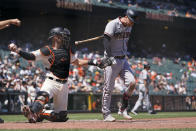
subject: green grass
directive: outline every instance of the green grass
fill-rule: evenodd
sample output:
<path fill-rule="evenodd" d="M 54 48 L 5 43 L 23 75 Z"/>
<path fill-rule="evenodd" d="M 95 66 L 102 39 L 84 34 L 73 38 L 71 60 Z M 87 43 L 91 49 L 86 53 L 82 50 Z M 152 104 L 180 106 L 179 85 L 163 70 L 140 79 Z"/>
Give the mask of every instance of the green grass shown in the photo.
<path fill-rule="evenodd" d="M 147 113 L 140 113 L 136 116 L 134 115 L 130 115 L 135 119 L 144 119 L 155 118 L 153 119 L 160 118 L 169 118 L 184 117 L 196 117 L 196 113 L 194 112 L 160 112 L 154 115 L 151 115 Z M 76 114 L 69 114 L 70 119 L 73 120 L 80 120 L 95 119 L 102 120 L 103 118 L 101 113 L 78 113 Z M 113 113 L 112 115 L 116 118 L 120 120 L 121 119 L 123 119 L 123 117 L 117 115 L 117 113 Z"/>
<path fill-rule="evenodd" d="M 135 119 L 145 119 L 154 118 L 152 119 L 161 118 L 168 118 L 185 117 L 196 117 L 196 113 L 194 112 L 160 112 L 154 115 L 151 115 L 147 113 L 140 113 L 136 116 L 134 115 L 130 115 Z M 92 121 L 92 119 L 96 120 L 94 119 L 102 120 L 103 118 L 101 113 L 73 113 L 71 114 L 72 113 L 68 114 L 68 116 L 70 119 L 71 120 L 87 120 L 91 119 Z M 5 122 L 20 122 L 27 121 L 25 117 L 22 115 L 0 115 L 1 118 L 5 120 Z M 117 113 L 113 113 L 112 115 L 119 120 L 123 119 L 122 116 L 118 116 Z"/>

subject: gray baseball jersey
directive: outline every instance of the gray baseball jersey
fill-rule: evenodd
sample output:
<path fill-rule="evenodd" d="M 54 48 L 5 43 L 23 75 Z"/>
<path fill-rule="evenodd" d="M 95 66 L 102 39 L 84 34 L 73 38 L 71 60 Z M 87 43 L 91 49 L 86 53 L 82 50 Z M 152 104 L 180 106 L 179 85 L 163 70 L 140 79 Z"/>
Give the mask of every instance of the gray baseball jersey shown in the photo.
<path fill-rule="evenodd" d="M 149 77 L 148 78 L 148 74 L 147 70 L 142 70 L 139 75 L 139 83 L 143 84 L 144 82 L 145 79 L 146 81 Z"/>
<path fill-rule="evenodd" d="M 144 84 L 144 81 L 146 81 L 147 86 L 149 83 L 149 79 L 151 78 L 149 78 L 147 70 L 146 71 L 145 69 L 141 71 L 139 75 L 139 84 Z M 146 87 L 145 89 L 145 86 L 141 86 L 141 88 L 139 88 L 140 90 L 145 91 Z"/>
<path fill-rule="evenodd" d="M 127 41 L 128 43 L 130 32 L 131 34 L 132 27 L 126 27 L 121 23 L 120 18 L 117 18 L 109 22 L 106 26 L 104 33 L 105 34 L 111 37 L 110 45 L 111 53 L 112 56 L 120 56 L 127 55 Z M 105 50 L 105 54 L 107 57 L 107 54 Z"/>
<path fill-rule="evenodd" d="M 132 111 L 136 112 L 134 111 L 138 110 L 138 108 L 142 105 L 142 101 L 145 101 L 146 105 L 148 111 L 151 112 L 152 106 L 150 102 L 149 94 L 147 93 L 146 92 L 146 86 L 150 85 L 149 84 L 150 79 L 148 74 L 147 69 L 146 71 L 145 69 L 141 71 L 139 75 L 139 97 L 135 105 L 132 110 Z M 146 85 L 144 84 L 145 82 L 143 81 L 146 81 Z"/>
<path fill-rule="evenodd" d="M 121 23 L 120 18 L 116 18 L 108 23 L 106 26 L 104 33 L 105 34 L 109 36 L 110 36 L 111 39 L 109 44 L 109 48 L 111 56 L 107 56 L 109 55 L 107 53 L 105 50 L 105 56 L 113 57 L 115 58 L 116 62 L 112 65 L 105 68 L 104 71 L 104 87 L 103 91 L 102 108 L 103 115 L 106 116 L 109 114 L 110 114 L 110 110 L 111 94 L 114 87 L 115 80 L 117 76 L 120 76 L 123 80 L 127 88 L 129 87 L 131 83 L 135 83 L 135 79 L 132 71 L 125 57 L 115 57 L 116 56 L 123 56 L 127 55 L 127 41 L 128 43 L 130 33 L 132 28 L 130 27 L 126 27 Z"/>

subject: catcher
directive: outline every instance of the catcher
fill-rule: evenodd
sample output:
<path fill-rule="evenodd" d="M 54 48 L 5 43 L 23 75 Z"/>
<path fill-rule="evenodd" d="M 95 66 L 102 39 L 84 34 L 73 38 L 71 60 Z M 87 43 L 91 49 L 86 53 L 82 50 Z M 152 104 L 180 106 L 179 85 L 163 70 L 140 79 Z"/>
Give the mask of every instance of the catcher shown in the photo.
<path fill-rule="evenodd" d="M 84 65 L 92 62 L 87 60 L 76 59 L 74 56 L 74 49 L 72 45 L 71 47 L 70 40 L 70 32 L 67 28 L 59 27 L 55 27 L 50 30 L 49 35 L 49 39 L 52 43 L 51 45 L 47 45 L 43 47 L 42 48 L 32 52 L 27 52 L 23 51 L 14 44 L 13 43 L 8 46 L 9 49 L 17 53 L 22 57 L 27 60 L 32 61 L 37 61 L 41 60 L 48 71 L 46 78 L 44 82 L 40 91 L 38 92 L 34 102 L 33 103 L 30 107 L 26 105 L 23 108 L 23 112 L 25 117 L 27 117 L 28 121 L 31 123 L 39 122 L 43 120 L 44 119 L 46 119 L 53 122 L 66 122 L 68 119 L 67 115 L 68 93 L 67 80 L 69 73 L 70 63 L 77 65 Z M 53 98 L 54 108 L 54 110 L 44 110 L 44 105 L 48 102 L 50 98 Z"/>

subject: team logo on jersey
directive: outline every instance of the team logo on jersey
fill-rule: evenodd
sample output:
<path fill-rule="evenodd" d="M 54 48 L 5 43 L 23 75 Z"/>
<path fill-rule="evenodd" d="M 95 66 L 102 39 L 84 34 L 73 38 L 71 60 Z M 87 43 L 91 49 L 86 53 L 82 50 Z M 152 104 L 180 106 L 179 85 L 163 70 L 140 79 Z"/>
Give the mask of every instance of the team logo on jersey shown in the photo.
<path fill-rule="evenodd" d="M 128 39 L 130 34 L 130 32 L 117 32 L 119 33 L 114 33 L 114 38 L 118 40 L 124 39 Z"/>

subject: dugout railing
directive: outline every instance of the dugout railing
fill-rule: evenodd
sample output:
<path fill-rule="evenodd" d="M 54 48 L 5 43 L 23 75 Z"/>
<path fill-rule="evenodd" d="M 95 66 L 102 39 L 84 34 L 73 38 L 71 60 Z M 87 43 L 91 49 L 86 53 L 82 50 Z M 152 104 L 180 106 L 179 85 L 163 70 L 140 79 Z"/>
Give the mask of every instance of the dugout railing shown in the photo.
<path fill-rule="evenodd" d="M 21 109 L 24 104 L 28 104 L 27 102 L 28 96 L 29 95 L 25 92 L 7 91 L 9 92 L 0 92 L 0 114 L 16 114 L 21 113 Z"/>
<path fill-rule="evenodd" d="M 196 96 L 178 95 L 151 95 L 150 98 L 152 105 L 154 109 L 160 112 L 173 111 L 195 111 L 196 109 L 196 100 L 193 98 Z M 102 94 L 100 93 L 95 94 L 89 93 L 71 93 L 73 94 L 69 94 L 68 111 L 71 112 L 101 112 L 101 104 Z M 23 92 L 8 92 L 4 93 L 0 93 L 0 114 L 20 114 L 23 104 L 28 104 L 27 100 L 28 98 L 27 93 Z M 112 95 L 111 104 L 111 111 L 116 113 L 121 102 L 122 95 L 120 94 L 114 94 Z M 128 110 L 132 109 L 136 101 L 137 101 L 138 95 L 132 95 L 129 101 L 129 105 Z M 146 111 L 145 102 L 143 102 L 141 107 L 139 109 L 140 113 Z M 191 100 L 191 103 L 187 104 L 186 100 L 188 96 Z M 52 107 L 52 101 L 51 99 L 51 104 L 48 104 Z"/>
<path fill-rule="evenodd" d="M 151 95 L 150 98 L 153 108 L 158 111 L 164 111 L 162 112 L 169 111 L 189 111 L 196 110 L 195 102 L 196 103 L 195 99 L 192 99 L 196 96 L 178 95 L 171 95 L 167 94 L 169 95 Z M 75 94 L 70 94 L 69 97 L 69 103 L 68 110 L 70 111 L 74 111 L 79 112 L 77 111 L 85 112 L 83 111 L 97 112 L 101 112 L 101 104 L 102 94 L 95 94 L 81 93 L 77 93 Z M 113 112 L 117 112 L 118 110 L 118 108 L 121 102 L 122 95 L 120 94 L 114 94 L 112 95 L 111 104 L 111 111 Z M 129 101 L 129 110 L 132 109 L 137 100 L 138 96 L 139 95 L 132 95 Z M 141 108 L 140 106 L 139 111 L 143 111 L 142 112 L 146 110 L 145 102 L 143 102 Z M 188 97 L 189 97 L 191 101 L 191 103 L 187 104 L 186 99 Z"/>

